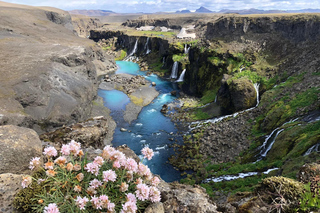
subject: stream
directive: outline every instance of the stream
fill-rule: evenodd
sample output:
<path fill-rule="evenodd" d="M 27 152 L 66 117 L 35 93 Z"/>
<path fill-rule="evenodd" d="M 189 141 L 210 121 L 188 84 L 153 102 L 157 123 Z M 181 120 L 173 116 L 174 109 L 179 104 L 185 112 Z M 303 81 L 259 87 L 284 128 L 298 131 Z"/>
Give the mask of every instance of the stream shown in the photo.
<path fill-rule="evenodd" d="M 138 64 L 126 61 L 117 61 L 118 69 L 115 74 L 124 73 L 135 75 L 139 75 L 144 76 L 148 81 L 156 83 L 156 88 L 159 94 L 153 101 L 153 102 L 143 108 L 137 119 L 130 124 L 124 121 L 123 114 L 125 107 L 130 101 L 130 100 L 126 94 L 117 90 L 113 90 L 109 91 L 100 89 L 98 91 L 98 95 L 103 98 L 105 106 L 111 110 L 111 115 L 117 124 L 113 138 L 112 144 L 115 146 L 126 144 L 142 159 L 141 153 L 141 149 L 146 146 L 154 150 L 155 154 L 153 158 L 149 161 L 143 160 L 143 163 L 147 165 L 154 174 L 158 174 L 164 180 L 168 182 L 176 181 L 182 179 L 179 171 L 175 170 L 171 164 L 167 163 L 169 157 L 174 154 L 173 148 L 169 148 L 169 144 L 173 144 L 172 138 L 178 141 L 174 142 L 182 142 L 182 137 L 177 134 L 178 130 L 170 118 L 164 116 L 160 111 L 163 105 L 174 101 L 176 98 L 169 93 L 173 90 L 177 90 L 178 88 L 176 83 L 162 79 L 157 76 L 152 74 L 147 76 L 145 72 L 140 71 Z M 128 130 L 125 132 L 120 131 L 121 127 Z"/>

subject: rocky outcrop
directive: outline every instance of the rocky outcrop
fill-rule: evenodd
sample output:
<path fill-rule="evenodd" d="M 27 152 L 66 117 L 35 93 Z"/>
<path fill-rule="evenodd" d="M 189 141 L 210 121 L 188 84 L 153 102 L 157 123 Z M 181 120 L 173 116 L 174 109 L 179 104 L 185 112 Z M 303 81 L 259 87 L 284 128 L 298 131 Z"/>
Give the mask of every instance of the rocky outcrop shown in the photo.
<path fill-rule="evenodd" d="M 101 49 L 95 46 L 94 42 L 76 37 L 70 27 L 72 23 L 69 14 L 57 9 L 39 8 L 3 3 L 6 7 L 1 7 L 0 28 L 0 37 L 4 39 L 0 44 L 1 51 L 0 56 L 3 60 L 1 64 L 0 95 L 0 124 L 14 124 L 33 128 L 38 132 L 43 132 L 64 124 L 68 124 L 87 119 L 90 115 L 92 107 L 92 101 L 95 97 L 98 85 L 97 73 L 106 73 L 110 71 L 110 60 L 106 59 Z M 25 17 L 22 22 L 21 17 Z"/>
<path fill-rule="evenodd" d="M 95 148 L 101 148 L 107 145 L 111 145 L 104 140 L 110 137 L 112 138 L 113 131 L 114 130 L 110 131 L 109 123 L 110 121 L 102 116 L 98 116 L 100 117 L 95 117 L 85 121 L 72 125 L 63 127 L 51 132 L 40 135 L 41 140 L 48 142 L 49 141 L 60 145 L 68 143 L 72 140 L 79 142 L 84 146 L 82 147 L 87 147 L 91 146 Z"/>
<path fill-rule="evenodd" d="M 30 173 L 29 164 L 30 160 L 34 157 L 38 157 L 42 156 L 42 146 L 39 137 L 36 132 L 30 129 L 15 126 L 11 125 L 6 125 L 4 126 L 0 126 L 0 159 L 1 163 L 0 168 L 0 174 L 4 173 L 8 173 L 21 174 Z"/>
<path fill-rule="evenodd" d="M 82 15 L 71 15 L 72 21 L 74 27 L 75 33 L 76 31 L 77 35 L 83 38 L 88 38 L 90 35 L 90 31 L 98 28 L 101 27 L 102 24 L 99 19 L 86 16 Z"/>
<path fill-rule="evenodd" d="M 162 182 L 158 187 L 161 192 L 161 197 L 162 197 L 161 201 L 164 207 L 164 212 L 181 212 L 188 213 L 195 212 L 218 213 L 217 208 L 215 204 L 211 200 L 206 193 L 204 188 L 199 186 L 195 186 L 185 185 L 177 183 L 173 183 L 167 184 L 169 183 Z"/>
<path fill-rule="evenodd" d="M 222 107 L 223 110 L 230 112 L 235 112 L 250 108 L 251 107 L 255 106 L 257 102 L 257 95 L 254 87 L 252 82 L 249 79 L 245 78 L 236 79 L 232 79 L 231 76 L 225 74 L 222 79 L 221 82 L 221 86 L 219 89 L 217 96 L 217 100 L 218 104 Z"/>

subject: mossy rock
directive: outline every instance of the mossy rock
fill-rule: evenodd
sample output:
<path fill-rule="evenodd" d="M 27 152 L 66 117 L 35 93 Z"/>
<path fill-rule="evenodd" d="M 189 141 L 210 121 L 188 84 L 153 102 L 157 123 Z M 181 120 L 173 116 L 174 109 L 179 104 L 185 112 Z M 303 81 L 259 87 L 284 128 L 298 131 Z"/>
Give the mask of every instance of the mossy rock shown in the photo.
<path fill-rule="evenodd" d="M 273 176 L 275 177 L 271 177 L 263 179 L 261 183 L 256 187 L 256 193 L 260 194 L 261 195 L 266 199 L 268 203 L 271 203 L 275 198 L 277 196 L 281 195 L 285 199 L 289 200 L 294 203 L 298 203 L 301 196 L 304 192 L 304 185 L 301 183 L 295 180 L 289 178 L 283 177 L 277 177 Z"/>

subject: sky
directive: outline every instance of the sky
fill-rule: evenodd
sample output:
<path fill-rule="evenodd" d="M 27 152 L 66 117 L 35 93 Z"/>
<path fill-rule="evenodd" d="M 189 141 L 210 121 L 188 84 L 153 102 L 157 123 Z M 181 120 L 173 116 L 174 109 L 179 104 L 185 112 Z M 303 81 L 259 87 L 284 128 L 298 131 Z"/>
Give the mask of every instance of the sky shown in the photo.
<path fill-rule="evenodd" d="M 133 13 L 142 12 L 146 13 L 163 12 L 173 12 L 186 9 L 193 11 L 202 6 L 213 11 L 219 11 L 222 9 L 248 9 L 252 8 L 268 10 L 295 10 L 311 8 L 314 9 L 320 9 L 320 1 L 306 0 L 294 0 L 290 1 L 276 0 L 81 0 L 77 1 L 71 0 L 4 0 L 5 2 L 23 4 L 35 6 L 50 6 L 59 8 L 64 10 L 85 9 L 110 10 L 119 13 Z"/>

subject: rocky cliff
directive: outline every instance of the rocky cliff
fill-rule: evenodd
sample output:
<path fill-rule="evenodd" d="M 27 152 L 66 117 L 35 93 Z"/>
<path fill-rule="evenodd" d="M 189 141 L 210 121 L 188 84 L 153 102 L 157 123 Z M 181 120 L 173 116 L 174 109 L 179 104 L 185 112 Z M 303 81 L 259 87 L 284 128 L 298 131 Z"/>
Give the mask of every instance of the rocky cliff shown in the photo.
<path fill-rule="evenodd" d="M 0 34 L 1 59 L 0 100 L 0 124 L 15 124 L 33 128 L 39 132 L 68 123 L 86 119 L 91 114 L 92 102 L 95 97 L 98 84 L 97 75 L 112 71 L 115 67 L 114 62 L 106 56 L 102 50 L 95 46 L 94 42 L 77 37 L 74 33 L 70 15 L 66 12 L 52 8 L 39 8 L 5 3 L 1 3 Z"/>

